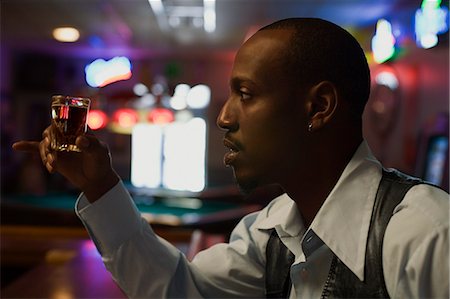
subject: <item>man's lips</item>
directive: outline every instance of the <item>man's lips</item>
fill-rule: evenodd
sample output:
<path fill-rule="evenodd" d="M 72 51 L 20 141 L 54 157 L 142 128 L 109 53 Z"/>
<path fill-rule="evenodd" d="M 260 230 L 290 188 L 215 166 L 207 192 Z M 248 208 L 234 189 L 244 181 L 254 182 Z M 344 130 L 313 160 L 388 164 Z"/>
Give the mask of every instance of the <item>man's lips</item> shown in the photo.
<path fill-rule="evenodd" d="M 239 147 L 236 142 L 233 141 L 228 138 L 224 138 L 223 141 L 224 146 L 230 149 L 230 150 L 238 152 L 239 151 Z"/>
<path fill-rule="evenodd" d="M 223 160 L 225 165 L 229 166 L 230 165 L 234 162 L 238 155 L 240 150 L 236 143 L 230 140 L 231 139 L 224 138 L 223 140 L 223 144 L 230 150 L 226 153 L 225 152 L 224 158 Z"/>

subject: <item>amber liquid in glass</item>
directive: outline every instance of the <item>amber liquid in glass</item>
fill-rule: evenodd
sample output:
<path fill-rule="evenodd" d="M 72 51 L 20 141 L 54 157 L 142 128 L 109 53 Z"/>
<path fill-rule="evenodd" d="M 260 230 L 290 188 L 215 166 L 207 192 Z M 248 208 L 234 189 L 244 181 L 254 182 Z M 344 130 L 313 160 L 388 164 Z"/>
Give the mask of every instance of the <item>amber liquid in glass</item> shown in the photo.
<path fill-rule="evenodd" d="M 84 105 L 80 106 L 57 104 L 52 104 L 52 125 L 56 128 L 54 142 L 52 145 L 52 149 L 60 151 L 75 151 L 80 152 L 81 150 L 75 145 L 76 137 L 86 132 L 86 120 L 89 107 Z"/>

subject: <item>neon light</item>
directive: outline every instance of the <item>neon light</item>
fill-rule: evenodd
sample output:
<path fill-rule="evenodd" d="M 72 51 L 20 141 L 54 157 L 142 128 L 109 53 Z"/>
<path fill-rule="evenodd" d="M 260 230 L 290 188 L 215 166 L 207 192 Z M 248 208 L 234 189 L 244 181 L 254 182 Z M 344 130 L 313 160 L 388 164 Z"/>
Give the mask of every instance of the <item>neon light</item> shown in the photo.
<path fill-rule="evenodd" d="M 205 85 L 201 84 L 192 87 L 187 96 L 186 101 L 188 106 L 193 109 L 201 109 L 207 107 L 209 104 L 211 96 L 211 91 L 209 87 Z"/>
<path fill-rule="evenodd" d="M 88 116 L 88 125 L 90 129 L 94 130 L 98 130 L 103 128 L 106 126 L 108 119 L 107 114 L 100 110 L 90 110 Z"/>
<path fill-rule="evenodd" d="M 179 96 L 186 97 L 188 94 L 190 90 L 190 86 L 187 84 L 179 84 L 175 87 L 174 92 L 174 96 Z"/>
<path fill-rule="evenodd" d="M 372 49 L 374 61 L 378 63 L 382 63 L 390 59 L 394 55 L 395 51 L 395 43 L 396 41 L 394 36 L 392 33 L 392 26 L 387 20 L 381 19 L 377 21 L 376 32 L 372 40 Z"/>
<path fill-rule="evenodd" d="M 115 82 L 128 79 L 132 77 L 131 68 L 131 63 L 129 59 L 123 56 L 121 57 L 115 57 L 108 61 L 102 59 L 98 59 L 89 64 L 85 67 L 86 81 L 90 86 L 95 87 L 102 87 Z"/>
<path fill-rule="evenodd" d="M 185 84 L 179 84 L 175 87 L 173 96 L 171 98 L 169 103 L 171 107 L 172 108 L 176 110 L 182 110 L 186 108 L 187 106 L 186 99 L 189 93 L 190 89 L 191 89 L 189 85 Z"/>
<path fill-rule="evenodd" d="M 419 40 L 419 46 L 420 46 L 425 49 L 428 49 L 433 47 L 437 45 L 438 43 L 438 39 L 437 35 L 431 34 L 425 34 L 427 35 L 422 35 Z"/>
<path fill-rule="evenodd" d="M 148 87 L 144 84 L 142 83 L 138 83 L 133 86 L 133 91 L 136 95 L 141 96 L 143 96 L 149 92 L 149 91 Z"/>
<path fill-rule="evenodd" d="M 148 108 L 155 104 L 156 100 L 153 94 L 149 93 L 148 93 L 146 94 L 145 94 L 133 102 L 133 107 L 137 109 L 143 109 Z"/>
<path fill-rule="evenodd" d="M 437 35 L 443 33 L 447 32 L 449 27 L 448 22 L 448 8 L 444 7 L 440 7 L 441 0 L 423 0 L 422 4 L 420 9 L 417 9 L 415 16 L 415 24 L 416 42 L 418 46 L 427 49 L 433 47 L 438 44 L 438 39 Z"/>
<path fill-rule="evenodd" d="M 169 101 L 171 108 L 173 108 L 175 110 L 182 110 L 186 108 L 187 107 L 186 98 L 182 96 L 176 95 L 174 95 L 174 96 L 170 98 L 170 103 Z"/>
<path fill-rule="evenodd" d="M 156 84 L 152 85 L 151 89 L 152 93 L 156 96 L 162 95 L 164 92 L 165 88 L 163 84 L 159 83 L 154 83 Z"/>
<path fill-rule="evenodd" d="M 399 82 L 396 76 L 392 72 L 384 71 L 376 75 L 375 80 L 378 85 L 382 85 L 386 86 L 392 90 L 394 90 L 398 88 L 399 84 Z"/>
<path fill-rule="evenodd" d="M 170 123 L 174 121 L 174 116 L 173 112 L 165 108 L 156 108 L 152 110 L 151 110 L 148 115 L 148 120 L 153 123 L 156 124 L 161 124 L 159 125 Z"/>
<path fill-rule="evenodd" d="M 130 128 L 134 126 L 137 122 L 138 120 L 138 116 L 136 111 L 132 109 L 128 109 L 124 108 L 125 109 L 120 109 L 115 112 L 113 116 L 113 120 L 118 123 L 119 126 L 123 128 Z"/>
<path fill-rule="evenodd" d="M 422 9 L 436 9 L 440 8 L 441 2 L 443 1 L 439 0 L 423 0 L 421 6 Z"/>

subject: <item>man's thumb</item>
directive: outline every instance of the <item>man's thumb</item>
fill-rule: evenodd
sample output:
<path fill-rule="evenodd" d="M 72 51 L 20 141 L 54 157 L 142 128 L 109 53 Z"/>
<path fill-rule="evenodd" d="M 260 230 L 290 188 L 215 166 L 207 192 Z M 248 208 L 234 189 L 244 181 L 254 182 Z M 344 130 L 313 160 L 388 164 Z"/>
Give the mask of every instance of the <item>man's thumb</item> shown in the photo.
<path fill-rule="evenodd" d="M 19 142 L 15 142 L 12 146 L 13 149 L 17 151 L 34 152 L 39 152 L 39 142 L 35 141 L 17 141 Z"/>
<path fill-rule="evenodd" d="M 102 155 L 106 152 L 108 151 L 106 146 L 101 142 L 93 135 L 87 134 L 85 134 L 77 137 L 76 142 L 77 147 L 79 147 L 81 151 L 87 154 Z"/>

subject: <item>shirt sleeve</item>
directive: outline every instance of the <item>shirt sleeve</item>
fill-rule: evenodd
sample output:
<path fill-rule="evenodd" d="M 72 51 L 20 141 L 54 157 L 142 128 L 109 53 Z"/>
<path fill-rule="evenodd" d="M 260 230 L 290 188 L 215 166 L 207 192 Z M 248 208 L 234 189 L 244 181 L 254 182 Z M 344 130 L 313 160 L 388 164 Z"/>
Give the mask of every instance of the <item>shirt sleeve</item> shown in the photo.
<path fill-rule="evenodd" d="M 125 293 L 131 298 L 138 298 L 147 297 L 162 298 L 166 297 L 171 279 L 175 276 L 181 254 L 176 248 L 155 235 L 150 226 L 140 215 L 123 183 L 119 183 L 94 203 L 90 204 L 83 194 L 78 198 L 76 209 L 77 214 L 87 230 L 101 255 L 106 268 L 110 271 L 114 279 Z"/>
<path fill-rule="evenodd" d="M 194 257 L 192 264 L 196 267 L 203 270 L 203 274 L 207 279 L 207 285 L 212 287 L 205 288 L 206 292 L 204 294 L 209 298 L 218 298 L 222 297 L 235 298 L 265 298 L 265 249 L 269 236 L 267 232 L 256 229 L 253 224 L 257 221 L 259 213 L 257 212 L 246 216 L 241 220 L 233 231 L 230 237 L 230 242 L 226 244 L 217 244 L 201 252 Z"/>
<path fill-rule="evenodd" d="M 449 298 L 449 199 L 448 194 L 437 188 L 422 184 L 411 188 L 401 203 L 396 208 L 386 231 L 383 246 L 383 262 L 384 274 L 387 288 L 392 298 Z"/>
<path fill-rule="evenodd" d="M 172 298 L 233 297 L 259 297 L 264 285 L 262 280 L 263 274 L 257 255 L 258 250 L 254 245 L 249 228 L 255 217 L 249 216 L 241 222 L 233 232 L 231 244 L 219 244 L 203 252 L 191 264 L 178 249 L 155 234 L 148 223 L 142 218 L 131 197 L 121 181 L 116 186 L 95 202 L 90 204 L 83 194 L 78 198 L 76 209 L 77 214 L 87 230 L 102 256 L 103 261 L 106 267 L 111 273 L 114 279 L 129 298 Z"/>
<path fill-rule="evenodd" d="M 449 263 L 448 254 L 449 250 L 448 241 L 448 236 L 449 232 L 447 227 L 425 239 L 419 247 L 414 252 L 410 260 L 406 265 L 403 274 L 400 278 L 395 298 L 449 298 Z"/>

